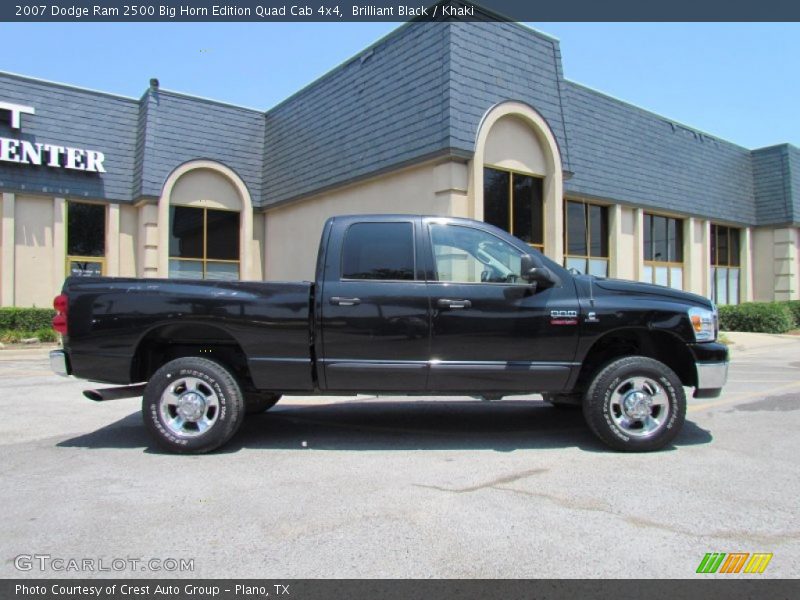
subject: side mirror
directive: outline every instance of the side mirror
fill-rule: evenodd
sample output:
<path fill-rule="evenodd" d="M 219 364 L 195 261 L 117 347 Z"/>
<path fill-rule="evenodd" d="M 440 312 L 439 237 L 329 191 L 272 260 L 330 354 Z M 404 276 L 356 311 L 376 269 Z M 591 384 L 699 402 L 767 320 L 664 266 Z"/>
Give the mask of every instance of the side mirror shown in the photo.
<path fill-rule="evenodd" d="M 530 283 L 535 284 L 537 288 L 544 288 L 551 287 L 557 283 L 556 277 L 547 267 L 541 266 L 539 262 L 530 254 L 524 254 L 521 258 L 521 277 Z"/>

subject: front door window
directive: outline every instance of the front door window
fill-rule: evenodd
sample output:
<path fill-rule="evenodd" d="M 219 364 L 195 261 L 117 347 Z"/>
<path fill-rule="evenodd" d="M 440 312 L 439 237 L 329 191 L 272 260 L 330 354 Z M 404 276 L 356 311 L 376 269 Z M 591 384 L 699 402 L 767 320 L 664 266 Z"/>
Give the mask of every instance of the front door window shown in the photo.
<path fill-rule="evenodd" d="M 430 229 L 433 246 L 437 277 L 437 281 L 443 281 L 465 283 L 520 283 L 521 261 L 521 253 L 508 243 L 486 232 L 467 227 L 451 225 L 431 224 Z"/>

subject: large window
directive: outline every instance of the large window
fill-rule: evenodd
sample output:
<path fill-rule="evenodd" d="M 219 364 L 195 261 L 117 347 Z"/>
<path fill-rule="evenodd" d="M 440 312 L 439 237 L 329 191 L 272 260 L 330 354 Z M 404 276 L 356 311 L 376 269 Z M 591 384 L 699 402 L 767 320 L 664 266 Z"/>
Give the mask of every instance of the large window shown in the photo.
<path fill-rule="evenodd" d="M 738 304 L 739 300 L 740 265 L 740 229 L 712 224 L 711 225 L 710 253 L 711 259 L 711 281 L 712 299 L 719 304 Z"/>
<path fill-rule="evenodd" d="M 683 220 L 644 213 L 644 268 L 642 280 L 648 282 L 680 289 L 683 289 Z"/>
<path fill-rule="evenodd" d="M 169 273 L 171 278 L 191 279 L 234 280 L 239 278 L 240 238 L 239 212 L 180 206 L 171 206 L 170 211 Z"/>
<path fill-rule="evenodd" d="M 609 253 L 608 248 L 608 207 L 569 200 L 565 202 L 565 225 L 564 230 L 565 266 L 576 270 L 581 273 L 587 273 L 607 278 L 608 274 Z"/>
<path fill-rule="evenodd" d="M 71 202 L 67 202 L 67 274 L 71 276 L 102 276 L 105 272 L 105 261 L 106 205 Z"/>
<path fill-rule="evenodd" d="M 489 233 L 468 227 L 452 225 L 432 224 L 430 230 L 436 266 L 436 281 L 467 283 L 524 283 L 521 279 L 521 252 L 508 243 Z"/>
<path fill-rule="evenodd" d="M 503 229 L 541 251 L 544 251 L 543 185 L 542 178 L 509 171 L 486 167 L 484 171 L 484 221 Z"/>
<path fill-rule="evenodd" d="M 345 235 L 342 254 L 342 278 L 347 279 L 391 280 L 413 280 L 415 272 L 413 226 L 410 222 L 398 223 L 386 222 L 388 223 L 358 223 L 349 227 Z"/>

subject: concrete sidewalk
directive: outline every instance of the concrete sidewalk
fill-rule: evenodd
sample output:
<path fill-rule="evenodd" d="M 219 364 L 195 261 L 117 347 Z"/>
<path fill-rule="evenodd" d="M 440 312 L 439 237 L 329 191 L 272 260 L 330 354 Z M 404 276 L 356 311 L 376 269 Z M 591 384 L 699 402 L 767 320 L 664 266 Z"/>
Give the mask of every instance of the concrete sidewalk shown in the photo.
<path fill-rule="evenodd" d="M 33 344 L 31 345 L 7 345 L 0 349 L 0 361 L 21 360 L 40 360 L 44 357 L 47 358 L 50 351 L 60 347 L 56 344 Z"/>
<path fill-rule="evenodd" d="M 724 332 L 725 337 L 730 341 L 729 347 L 732 358 L 739 354 L 760 351 L 766 349 L 772 349 L 777 350 L 783 347 L 792 347 L 797 344 L 800 344 L 800 336 L 781 334 L 772 334 L 741 332 Z"/>

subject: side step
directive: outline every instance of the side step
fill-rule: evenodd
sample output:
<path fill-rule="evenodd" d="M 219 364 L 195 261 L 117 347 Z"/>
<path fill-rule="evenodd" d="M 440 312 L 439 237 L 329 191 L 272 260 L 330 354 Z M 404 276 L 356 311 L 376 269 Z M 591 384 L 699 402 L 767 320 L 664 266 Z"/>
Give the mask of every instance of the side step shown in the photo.
<path fill-rule="evenodd" d="M 136 384 L 136 385 L 85 390 L 84 389 L 83 394 L 86 398 L 97 402 L 134 397 L 143 396 L 145 390 L 146 384 Z"/>

